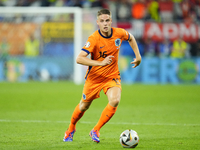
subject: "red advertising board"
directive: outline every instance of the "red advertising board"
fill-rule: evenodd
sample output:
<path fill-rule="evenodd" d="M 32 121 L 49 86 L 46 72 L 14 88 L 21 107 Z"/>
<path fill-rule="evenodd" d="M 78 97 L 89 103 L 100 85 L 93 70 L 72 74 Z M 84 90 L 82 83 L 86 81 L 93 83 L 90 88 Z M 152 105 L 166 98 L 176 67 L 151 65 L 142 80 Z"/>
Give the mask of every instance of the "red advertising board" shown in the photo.
<path fill-rule="evenodd" d="M 143 36 L 145 38 L 149 37 L 155 39 L 153 40 L 160 41 L 164 39 L 164 38 L 168 38 L 171 40 L 173 40 L 179 37 L 181 37 L 187 42 L 193 42 L 197 41 L 200 37 L 200 26 L 199 26 L 195 24 L 190 24 L 178 23 L 180 24 L 172 23 L 163 23 L 165 24 L 157 23 L 145 23 L 144 27 L 144 31 Z"/>
<path fill-rule="evenodd" d="M 117 26 L 121 28 L 124 28 L 138 38 L 151 38 L 157 41 L 161 41 L 165 38 L 167 38 L 173 41 L 173 40 L 179 38 L 177 37 L 181 37 L 187 42 L 196 42 L 199 38 L 200 40 L 200 25 L 196 24 L 177 23 L 158 23 L 139 21 L 134 21 L 131 23 L 118 23 Z"/>

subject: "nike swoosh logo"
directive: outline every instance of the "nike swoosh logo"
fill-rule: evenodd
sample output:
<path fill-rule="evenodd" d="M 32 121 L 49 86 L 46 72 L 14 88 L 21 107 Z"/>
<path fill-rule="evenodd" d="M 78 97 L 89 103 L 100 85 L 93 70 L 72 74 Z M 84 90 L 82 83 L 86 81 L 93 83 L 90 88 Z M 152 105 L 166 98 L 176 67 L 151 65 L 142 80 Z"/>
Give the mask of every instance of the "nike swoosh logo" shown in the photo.
<path fill-rule="evenodd" d="M 101 48 L 100 46 L 100 49 L 104 47 L 103 45 Z"/>

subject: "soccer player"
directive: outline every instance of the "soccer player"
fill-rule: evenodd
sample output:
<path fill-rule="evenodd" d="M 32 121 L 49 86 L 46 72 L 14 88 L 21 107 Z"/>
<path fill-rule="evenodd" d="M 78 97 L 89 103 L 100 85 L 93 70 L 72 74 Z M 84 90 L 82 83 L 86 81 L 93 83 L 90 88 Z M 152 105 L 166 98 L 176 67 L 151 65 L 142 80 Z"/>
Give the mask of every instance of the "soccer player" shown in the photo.
<path fill-rule="evenodd" d="M 111 13 L 108 9 L 103 9 L 98 11 L 97 18 L 97 23 L 99 27 L 99 30 L 95 31 L 88 39 L 85 45 L 82 50 L 77 57 L 76 62 L 83 65 L 89 66 L 87 72 L 85 76 L 85 84 L 83 90 L 82 97 L 80 103 L 76 106 L 71 118 L 71 122 L 65 134 L 63 141 L 68 142 L 73 140 L 73 136 L 76 130 L 76 124 L 80 118 L 84 115 L 84 113 L 90 106 L 93 100 L 100 97 L 100 92 L 102 88 L 108 99 L 108 103 L 103 111 L 98 122 L 94 127 L 89 134 L 94 142 L 100 143 L 99 137 L 100 135 L 99 130 L 110 120 L 115 113 L 119 104 L 121 96 L 121 86 L 120 73 L 118 69 L 118 56 L 122 40 L 127 40 L 134 52 L 136 57 L 130 64 L 133 64 L 133 68 L 137 67 L 141 61 L 141 56 L 136 42 L 133 36 L 125 30 L 120 28 L 115 28 L 111 27 L 112 22 Z M 91 59 L 87 57 L 91 53 Z"/>

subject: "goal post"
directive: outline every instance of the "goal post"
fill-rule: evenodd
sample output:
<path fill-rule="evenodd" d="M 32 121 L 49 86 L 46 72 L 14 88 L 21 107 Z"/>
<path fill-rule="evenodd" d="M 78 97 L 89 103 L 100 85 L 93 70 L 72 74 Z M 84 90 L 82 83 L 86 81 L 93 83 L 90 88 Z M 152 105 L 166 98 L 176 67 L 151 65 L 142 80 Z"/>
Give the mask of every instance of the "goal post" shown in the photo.
<path fill-rule="evenodd" d="M 68 7 L 0 7 L 0 81 L 12 81 L 25 82 L 30 80 L 37 81 L 44 81 L 43 77 L 49 80 L 55 81 L 62 80 L 68 80 L 72 81 L 76 84 L 80 84 L 84 83 L 84 76 L 88 67 L 88 66 L 81 65 L 76 63 L 76 58 L 90 35 L 95 32 L 98 28 L 96 21 L 97 17 L 97 12 L 102 8 L 90 8 Z M 37 57 L 27 57 L 27 50 L 31 47 L 26 45 L 27 41 L 31 39 L 33 35 L 35 39 L 39 44 L 39 54 L 33 54 Z M 2 60 L 2 50 L 1 45 L 5 38 L 9 46 L 9 52 L 7 56 L 6 61 Z M 111 7 L 113 26 L 116 26 L 116 22 L 115 9 Z"/>
<path fill-rule="evenodd" d="M 76 64 L 76 58 L 81 49 L 83 45 L 82 44 L 82 9 L 78 7 L 0 7 L 0 17 L 4 17 L 6 16 L 19 14 L 28 15 L 26 16 L 34 14 L 35 15 L 44 15 L 65 14 L 70 13 L 74 14 L 74 36 L 73 34 L 74 40 L 73 39 L 74 47 L 74 52 L 73 61 L 74 61 L 72 65 L 73 65 L 73 80 L 75 84 L 80 84 L 83 82 L 82 75 L 83 77 L 83 73 L 81 65 Z M 0 22 L 1 24 L 1 20 Z"/>

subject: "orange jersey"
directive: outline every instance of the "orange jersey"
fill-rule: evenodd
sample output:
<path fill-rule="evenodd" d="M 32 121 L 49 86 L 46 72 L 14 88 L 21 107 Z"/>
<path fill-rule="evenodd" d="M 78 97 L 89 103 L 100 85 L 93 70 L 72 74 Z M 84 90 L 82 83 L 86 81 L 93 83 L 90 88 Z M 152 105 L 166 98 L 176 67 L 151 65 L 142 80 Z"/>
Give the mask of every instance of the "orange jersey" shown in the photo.
<path fill-rule="evenodd" d="M 101 82 L 105 80 L 106 79 L 119 77 L 120 71 L 119 73 L 118 64 L 118 57 L 121 44 L 123 40 L 129 40 L 130 36 L 128 32 L 126 30 L 119 28 L 111 28 L 111 35 L 108 37 L 103 36 L 100 31 L 100 30 L 95 31 L 88 39 L 85 45 L 82 49 L 84 51 L 91 55 L 91 59 L 99 61 L 101 61 L 106 58 L 104 57 L 111 55 L 115 57 L 113 59 L 112 57 L 112 62 L 110 65 L 102 66 L 89 66 L 87 72 L 85 76 L 85 79 L 88 81 L 97 82 Z"/>

